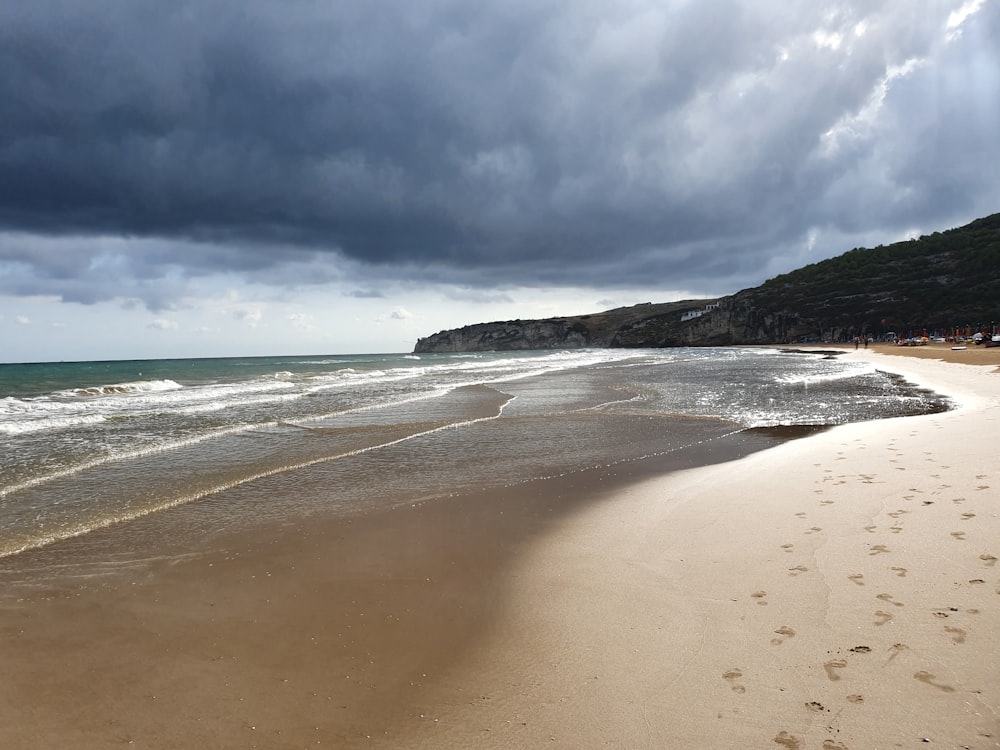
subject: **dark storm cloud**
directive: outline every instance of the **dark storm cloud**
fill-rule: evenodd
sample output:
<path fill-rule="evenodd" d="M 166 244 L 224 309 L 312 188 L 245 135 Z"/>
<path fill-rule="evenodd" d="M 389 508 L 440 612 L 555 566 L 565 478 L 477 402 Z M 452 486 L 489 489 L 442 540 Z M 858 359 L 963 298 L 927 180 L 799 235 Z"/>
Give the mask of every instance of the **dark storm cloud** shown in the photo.
<path fill-rule="evenodd" d="M 803 252 L 811 228 L 835 238 L 881 233 L 887 242 L 914 224 L 929 230 L 998 210 L 996 171 L 1000 118 L 996 4 L 983 4 L 962 23 L 948 25 L 961 3 L 849 2 L 822 9 L 810 2 L 532 2 L 226 3 L 93 0 L 0 1 L 0 101 L 3 107 L 0 152 L 0 277 L 51 290 L 59 279 L 77 302 L 114 295 L 112 283 L 85 288 L 96 262 L 137 283 L 226 271 L 267 283 L 309 283 L 333 279 L 339 258 L 369 264 L 373 273 L 484 286 L 495 283 L 609 285 L 642 283 L 726 291 L 757 278 L 772 254 Z M 85 238 L 140 238 L 153 243 L 106 252 Z M 51 253 L 24 237 L 52 238 Z"/>

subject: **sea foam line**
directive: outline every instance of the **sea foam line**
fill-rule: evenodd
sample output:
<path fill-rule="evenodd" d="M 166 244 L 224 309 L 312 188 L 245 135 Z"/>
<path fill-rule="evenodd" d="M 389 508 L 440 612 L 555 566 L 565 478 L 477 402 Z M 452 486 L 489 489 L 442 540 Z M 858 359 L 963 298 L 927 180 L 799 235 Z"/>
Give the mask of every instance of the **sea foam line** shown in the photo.
<path fill-rule="evenodd" d="M 607 463 L 597 464 L 564 471 L 558 474 L 527 478 L 501 485 L 506 488 L 513 487 L 537 481 L 544 481 L 573 475 L 596 469 L 612 467 L 660 457 L 729 437 L 751 429 L 742 427 L 726 433 L 702 439 L 667 449 L 637 456 L 618 459 Z"/>
<path fill-rule="evenodd" d="M 236 433 L 255 430 L 271 426 L 277 426 L 277 421 L 266 424 L 234 426 L 171 442 L 126 452 L 118 452 L 97 458 L 41 476 L 34 477 L 21 483 L 0 488 L 0 498 L 53 481 L 69 477 L 90 469 L 111 463 L 147 457 L 155 454 L 186 447 L 208 440 Z"/>
<path fill-rule="evenodd" d="M 159 512 L 191 503 L 204 498 L 254 481 L 281 474 L 304 469 L 313 466 L 359 455 L 400 444 L 411 440 L 451 429 L 455 429 L 498 419 L 503 415 L 504 408 L 517 397 L 511 396 L 499 406 L 496 415 L 446 424 L 379 444 L 351 450 L 338 454 L 308 460 L 259 472 L 203 490 L 166 501 L 151 507 L 106 518 L 96 523 L 78 524 L 55 535 L 48 535 L 29 541 L 14 549 L 0 551 L 0 558 L 7 557 L 115 525 L 135 520 Z"/>
<path fill-rule="evenodd" d="M 53 481 L 66 478 L 97 467 L 119 461 L 133 460 L 192 446 L 210 440 L 244 432 L 251 432 L 284 425 L 294 426 L 327 420 L 343 415 L 379 410 L 442 396 L 460 386 L 448 386 L 408 398 L 361 406 L 329 413 L 300 418 L 294 421 L 276 420 L 255 424 L 243 424 L 219 429 L 199 435 L 141 449 L 110 454 L 16 484 L 0 488 L 0 498 Z"/>

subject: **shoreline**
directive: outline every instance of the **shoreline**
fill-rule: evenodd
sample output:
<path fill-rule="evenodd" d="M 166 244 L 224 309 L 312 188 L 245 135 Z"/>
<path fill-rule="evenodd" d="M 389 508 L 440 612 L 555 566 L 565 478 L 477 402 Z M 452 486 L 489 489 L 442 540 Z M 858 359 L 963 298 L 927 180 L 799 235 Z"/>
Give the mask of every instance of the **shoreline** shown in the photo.
<path fill-rule="evenodd" d="M 995 747 L 1000 740 L 1000 677 L 993 663 L 1000 635 L 998 477 L 994 453 L 1000 379 L 983 369 L 891 357 L 875 348 L 855 354 L 951 397 L 959 408 L 940 414 L 849 424 L 741 458 L 662 475 L 656 466 L 617 467 L 531 488 L 541 494 L 483 493 L 470 503 L 444 500 L 313 527 L 285 526 L 238 539 L 227 550 L 164 561 L 124 582 L 99 578 L 3 601 L 0 617 L 5 680 L 0 687 L 0 740 L 5 746 L 142 747 L 534 747 L 642 746 L 842 748 L 909 746 L 924 736 L 943 746 Z"/>
<path fill-rule="evenodd" d="M 502 680 L 477 684 L 486 700 L 445 714 L 455 739 L 449 746 L 783 747 L 787 748 L 1000 747 L 1000 671 L 994 658 L 1000 643 L 1000 509 L 997 501 L 1000 479 L 993 441 L 1000 418 L 1000 378 L 988 369 L 862 352 L 854 355 L 951 396 L 957 408 L 940 414 L 849 424 L 730 463 L 676 474 L 632 486 L 611 504 L 593 506 L 530 551 L 516 572 L 523 578 L 508 629 L 453 682 L 494 671 L 503 657 Z M 455 702 L 455 692 L 441 691 L 437 709 Z"/>
<path fill-rule="evenodd" d="M 183 549 L 161 545 L 139 560 L 94 561 L 90 547 L 113 550 L 133 537 L 152 540 L 163 517 L 151 516 L 24 553 L 0 570 L 0 638 L 7 646 L 0 656 L 0 746 L 14 748 L 64 745 L 100 749 L 119 742 L 134 747 L 298 747 L 315 744 L 367 748 L 417 716 L 411 709 L 501 621 L 515 583 L 508 573 L 518 556 L 583 508 L 611 497 L 631 484 L 677 470 L 723 462 L 783 443 L 805 430 L 759 429 L 721 437 L 692 448 L 556 477 L 394 507 L 355 516 L 272 524 Z M 32 574 L 59 566 L 58 559 L 91 560 L 78 571 L 33 585 Z"/>

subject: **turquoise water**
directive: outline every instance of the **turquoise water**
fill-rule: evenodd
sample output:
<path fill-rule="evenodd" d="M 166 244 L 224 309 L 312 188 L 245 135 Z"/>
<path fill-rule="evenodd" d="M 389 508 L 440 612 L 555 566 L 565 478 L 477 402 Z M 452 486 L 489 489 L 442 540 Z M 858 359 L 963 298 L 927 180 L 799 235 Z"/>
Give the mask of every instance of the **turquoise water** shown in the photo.
<path fill-rule="evenodd" d="M 171 360 L 0 365 L 0 556 L 9 556 L 94 530 L 180 507 L 188 508 L 192 526 L 185 533 L 210 534 L 254 522 L 304 518 L 317 513 L 349 513 L 448 494 L 464 487 L 497 485 L 687 449 L 743 430 L 776 425 L 823 425 L 940 410 L 942 401 L 864 363 L 824 356 L 765 349 L 673 349 L 665 350 L 598 350 L 412 356 L 407 354 Z"/>

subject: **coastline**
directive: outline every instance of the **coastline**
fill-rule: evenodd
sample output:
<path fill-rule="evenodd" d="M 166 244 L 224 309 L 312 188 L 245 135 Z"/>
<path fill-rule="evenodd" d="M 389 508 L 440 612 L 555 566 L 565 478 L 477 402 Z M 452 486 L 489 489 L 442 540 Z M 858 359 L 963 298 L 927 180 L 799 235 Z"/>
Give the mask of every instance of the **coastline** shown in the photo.
<path fill-rule="evenodd" d="M 266 524 L 201 543 L 153 542 L 174 511 L 183 517 L 183 507 L 65 540 L 55 546 L 26 552 L 0 566 L 0 665 L 0 746 L 102 748 L 117 744 L 155 748 L 198 747 L 388 747 L 394 729 L 406 731 L 432 688 L 461 663 L 503 619 L 515 582 L 509 571 L 519 556 L 585 506 L 612 497 L 630 484 L 672 471 L 726 461 L 782 443 L 800 431 L 763 428 L 717 438 L 696 448 L 560 476 L 343 517 Z M 137 537 L 152 545 L 138 560 L 132 552 L 103 561 L 93 550 L 132 550 Z M 61 574 L 65 560 L 73 561 L 74 570 Z"/>
<path fill-rule="evenodd" d="M 1000 676 L 993 662 L 1000 630 L 1000 529 L 994 449 L 1000 379 L 985 367 L 963 367 L 879 354 L 874 349 L 854 354 L 953 397 L 960 408 L 940 414 L 846 425 L 733 461 L 656 476 L 579 475 L 574 482 L 544 484 L 544 498 L 487 492 L 473 503 L 434 502 L 313 528 L 284 527 L 238 538 L 228 550 L 165 561 L 124 583 L 97 579 L 4 600 L 0 740 L 5 746 L 142 747 L 530 747 L 644 746 L 836 748 L 911 746 L 926 738 L 941 746 L 994 747 L 999 741 Z"/>
<path fill-rule="evenodd" d="M 1000 377 L 988 367 L 959 366 L 862 350 L 855 355 L 951 396 L 957 408 L 941 414 L 850 424 L 730 463 L 670 475 L 630 487 L 612 504 L 593 506 L 531 550 L 516 569 L 520 583 L 507 630 L 466 667 L 465 678 L 499 669 L 504 678 L 477 684 L 483 697 L 443 716 L 453 730 L 451 746 L 765 747 L 843 749 L 931 746 L 983 748 L 1000 746 L 1000 673 L 995 658 L 1000 641 L 1000 515 L 997 498 L 1000 479 L 993 441 L 1000 418 Z M 436 707 L 450 706 L 458 694 L 443 691 Z"/>

